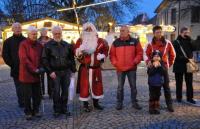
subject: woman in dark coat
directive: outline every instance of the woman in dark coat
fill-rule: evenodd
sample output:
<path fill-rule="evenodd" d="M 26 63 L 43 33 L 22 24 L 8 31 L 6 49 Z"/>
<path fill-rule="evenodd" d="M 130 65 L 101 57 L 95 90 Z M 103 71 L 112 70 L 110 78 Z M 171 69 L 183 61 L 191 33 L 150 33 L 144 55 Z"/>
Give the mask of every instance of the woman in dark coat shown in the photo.
<path fill-rule="evenodd" d="M 176 57 L 175 62 L 173 68 L 173 72 L 175 73 L 176 87 L 176 98 L 178 102 L 181 102 L 182 100 L 182 90 L 183 80 L 183 76 L 185 76 L 186 87 L 187 91 L 186 90 L 187 101 L 191 103 L 195 104 L 195 102 L 193 99 L 193 74 L 191 73 L 187 73 L 186 65 L 189 61 L 189 59 L 193 58 L 193 50 L 191 42 L 191 38 L 189 36 L 189 29 L 185 27 L 181 29 L 181 33 L 174 42 L 173 45 L 176 52 Z M 182 52 L 181 47 L 183 48 L 184 52 Z M 183 54 L 185 53 L 187 56 L 187 57 Z"/>

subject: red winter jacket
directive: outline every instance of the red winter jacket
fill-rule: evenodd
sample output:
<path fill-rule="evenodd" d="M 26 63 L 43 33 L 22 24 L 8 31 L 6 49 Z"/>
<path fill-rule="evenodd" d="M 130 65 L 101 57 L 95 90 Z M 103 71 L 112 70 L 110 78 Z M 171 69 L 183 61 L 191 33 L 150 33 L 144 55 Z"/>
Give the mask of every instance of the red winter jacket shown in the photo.
<path fill-rule="evenodd" d="M 19 80 L 23 83 L 36 83 L 40 81 L 39 75 L 35 73 L 36 69 L 38 69 L 40 66 L 41 61 L 42 45 L 39 43 L 35 41 L 36 42 L 29 40 L 31 39 L 26 39 L 20 44 L 19 53 L 20 65 L 19 76 Z"/>
<path fill-rule="evenodd" d="M 117 71 L 122 71 L 135 70 L 137 69 L 137 65 L 141 62 L 143 54 L 143 50 L 140 43 L 139 43 L 137 39 L 129 37 L 128 39 L 124 39 L 120 38 L 116 39 L 113 43 L 110 50 L 110 59 L 112 64 L 116 67 Z"/>
<path fill-rule="evenodd" d="M 173 46 L 169 40 L 166 40 L 166 44 L 165 44 L 160 41 L 156 41 L 155 43 L 151 43 L 147 44 L 147 46 L 145 52 L 144 59 L 146 62 L 147 64 L 151 59 L 151 57 L 153 50 L 159 50 L 162 54 L 162 59 L 166 67 L 167 68 L 171 67 L 173 65 L 176 55 L 175 51 L 173 47 Z"/>

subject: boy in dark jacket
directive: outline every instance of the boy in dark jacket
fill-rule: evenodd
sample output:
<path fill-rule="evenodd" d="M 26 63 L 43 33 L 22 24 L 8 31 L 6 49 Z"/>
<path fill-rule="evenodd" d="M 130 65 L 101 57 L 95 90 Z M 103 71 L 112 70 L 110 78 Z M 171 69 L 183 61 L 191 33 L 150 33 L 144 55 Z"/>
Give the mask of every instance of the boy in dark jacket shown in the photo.
<path fill-rule="evenodd" d="M 160 114 L 159 107 L 160 109 L 159 97 L 160 99 L 161 91 L 161 87 L 163 86 L 164 82 L 164 73 L 166 69 L 165 68 L 163 63 L 161 59 L 162 57 L 162 56 L 159 50 L 155 50 L 152 54 L 152 56 L 151 63 L 153 64 L 151 68 L 150 66 L 147 71 L 148 75 L 149 92 L 150 97 L 149 100 L 149 113 L 152 114 Z"/>

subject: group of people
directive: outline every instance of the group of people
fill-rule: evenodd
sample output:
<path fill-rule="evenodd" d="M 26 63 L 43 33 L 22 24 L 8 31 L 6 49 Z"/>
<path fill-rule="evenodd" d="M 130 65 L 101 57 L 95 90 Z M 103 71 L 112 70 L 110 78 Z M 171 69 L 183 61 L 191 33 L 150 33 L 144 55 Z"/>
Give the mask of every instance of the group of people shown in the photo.
<path fill-rule="evenodd" d="M 59 25 L 52 28 L 52 39 L 47 36 L 47 29 L 43 28 L 41 31 L 41 37 L 37 40 L 37 35 L 38 31 L 35 27 L 31 26 L 27 29 L 28 36 L 26 39 L 22 34 L 21 23 L 14 23 L 12 26 L 13 36 L 5 40 L 3 47 L 3 51 L 2 55 L 6 64 L 11 67 L 11 75 L 14 80 L 19 106 L 24 108 L 25 115 L 27 120 L 31 120 L 33 116 L 42 117 L 39 108 L 42 96 L 44 93 L 44 73 L 47 73 L 48 87 L 48 93 L 53 102 L 54 116 L 57 117 L 61 114 L 69 114 L 68 108 L 67 108 L 70 79 L 75 76 L 75 72 L 78 71 L 77 87 L 76 88 L 79 95 L 79 100 L 83 102 L 83 110 L 86 112 L 91 112 L 91 107 L 88 102 L 92 97 L 93 101 L 93 107 L 98 110 L 104 110 L 103 106 L 99 104 L 99 99 L 104 98 L 101 67 L 108 55 L 112 64 L 116 69 L 118 82 L 116 110 L 123 110 L 124 90 L 124 84 L 127 75 L 131 91 L 131 99 L 132 107 L 138 110 L 142 109 L 138 102 L 137 96 L 136 79 L 137 65 L 144 59 L 147 65 L 148 80 L 149 88 L 149 114 L 160 114 L 160 105 L 159 101 L 161 93 L 161 89 L 163 86 L 167 107 L 170 112 L 174 112 L 173 104 L 170 90 L 168 70 L 174 63 L 174 68 L 176 83 L 176 97 L 178 102 L 181 102 L 182 98 L 182 91 L 183 75 L 185 75 L 187 90 L 187 102 L 196 103 L 193 99 L 192 77 L 192 73 L 187 73 L 186 68 L 186 63 L 193 57 L 192 53 L 191 40 L 189 36 L 189 28 L 183 28 L 180 35 L 173 44 L 162 35 L 162 27 L 156 25 L 153 29 L 153 38 L 144 51 L 138 39 L 131 37 L 128 26 L 122 26 L 120 30 L 120 36 L 112 44 L 110 49 L 106 40 L 99 38 L 95 26 L 91 23 L 85 23 L 80 37 L 75 44 L 70 44 L 62 40 L 62 29 Z M 180 45 L 181 45 L 186 52 L 188 59 L 180 50 Z M 80 64 L 77 71 L 76 67 L 75 58 Z"/>

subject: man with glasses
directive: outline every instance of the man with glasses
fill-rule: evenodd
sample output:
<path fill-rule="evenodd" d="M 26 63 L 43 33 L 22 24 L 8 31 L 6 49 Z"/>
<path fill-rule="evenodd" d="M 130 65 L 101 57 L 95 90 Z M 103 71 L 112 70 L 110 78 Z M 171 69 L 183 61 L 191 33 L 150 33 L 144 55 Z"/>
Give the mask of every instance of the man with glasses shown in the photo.
<path fill-rule="evenodd" d="M 72 46 L 66 42 L 62 40 L 62 31 L 61 27 L 57 26 L 56 26 L 52 28 L 53 40 L 50 41 L 46 44 L 45 45 L 43 50 L 42 57 L 43 64 L 48 73 L 52 80 L 53 84 L 53 100 L 54 116 L 57 117 L 61 114 L 65 114 L 69 115 L 68 108 L 67 110 L 68 96 L 68 91 L 70 83 L 70 78 L 76 70 L 74 56 L 72 48 Z"/>

